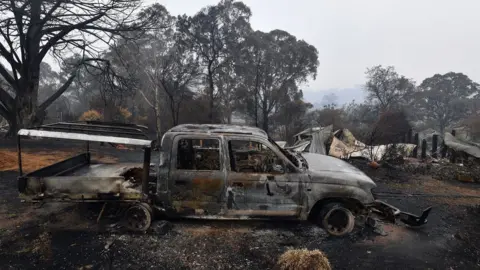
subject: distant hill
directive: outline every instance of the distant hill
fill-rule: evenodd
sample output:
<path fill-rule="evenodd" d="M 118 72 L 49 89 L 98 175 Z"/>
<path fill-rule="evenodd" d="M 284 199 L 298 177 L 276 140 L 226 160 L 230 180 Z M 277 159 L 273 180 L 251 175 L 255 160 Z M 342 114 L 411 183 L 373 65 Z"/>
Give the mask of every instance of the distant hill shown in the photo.
<path fill-rule="evenodd" d="M 305 101 L 312 103 L 315 109 L 319 109 L 331 102 L 332 99 L 336 100 L 335 103 L 339 106 L 349 103 L 354 100 L 358 103 L 364 102 L 365 98 L 365 93 L 360 86 L 352 88 L 332 89 L 313 91 L 315 90 L 305 90 L 303 91 Z"/>

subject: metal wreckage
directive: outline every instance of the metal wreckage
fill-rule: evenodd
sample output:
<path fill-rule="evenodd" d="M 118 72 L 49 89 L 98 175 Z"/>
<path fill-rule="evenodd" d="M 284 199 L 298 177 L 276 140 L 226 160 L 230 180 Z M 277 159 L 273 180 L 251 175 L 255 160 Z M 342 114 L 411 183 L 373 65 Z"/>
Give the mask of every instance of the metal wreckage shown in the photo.
<path fill-rule="evenodd" d="M 368 145 L 356 139 L 354 135 L 347 129 L 340 129 L 333 132 L 333 125 L 323 127 L 316 127 L 307 129 L 293 136 L 295 141 L 292 146 L 286 146 L 283 148 L 296 152 L 306 152 L 332 156 L 340 159 L 359 158 L 367 159 L 373 161 L 378 161 L 387 158 L 394 158 L 399 155 L 406 156 L 410 156 L 416 145 L 409 143 L 401 143 L 381 145 Z"/>
<path fill-rule="evenodd" d="M 154 141 L 148 139 L 143 126 L 95 122 L 75 122 L 44 125 L 33 129 L 23 129 L 18 132 L 18 148 L 20 176 L 18 180 L 20 196 L 26 201 L 104 202 L 126 204 L 125 223 L 128 228 L 135 231 L 144 231 L 149 228 L 154 212 L 161 212 L 170 217 L 182 217 L 206 219 L 265 219 L 272 218 L 308 220 L 319 225 L 332 235 L 341 236 L 352 231 L 356 221 L 380 218 L 393 222 L 397 219 L 413 227 L 425 224 L 431 208 L 426 209 L 420 216 L 408 213 L 375 198 L 375 183 L 361 171 L 348 163 L 334 157 L 312 153 L 301 153 L 281 148 L 263 130 L 251 127 L 228 125 L 181 125 L 174 127 L 165 133 L 160 143 L 159 160 L 155 163 L 150 162 Z M 38 137 L 85 141 L 86 148 L 84 153 L 26 174 L 22 174 L 21 137 Z M 91 142 L 141 146 L 144 150 L 143 163 L 136 164 L 132 163 L 103 164 L 92 161 L 89 146 Z"/>

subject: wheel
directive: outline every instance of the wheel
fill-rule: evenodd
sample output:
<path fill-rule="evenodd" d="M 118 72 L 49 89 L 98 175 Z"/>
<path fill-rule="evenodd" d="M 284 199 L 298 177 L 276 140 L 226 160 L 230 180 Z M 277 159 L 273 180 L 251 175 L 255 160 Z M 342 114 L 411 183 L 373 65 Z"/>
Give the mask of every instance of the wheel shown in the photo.
<path fill-rule="evenodd" d="M 137 232 L 143 232 L 147 230 L 150 226 L 152 221 L 152 212 L 150 207 L 146 204 L 140 203 L 142 204 L 136 204 L 127 209 L 125 216 L 126 225 L 129 230 Z"/>
<path fill-rule="evenodd" d="M 317 221 L 323 228 L 328 234 L 335 236 L 343 236 L 349 234 L 353 229 L 355 225 L 355 218 L 352 212 L 347 208 L 340 203 L 331 203 L 324 206 L 321 210 Z"/>

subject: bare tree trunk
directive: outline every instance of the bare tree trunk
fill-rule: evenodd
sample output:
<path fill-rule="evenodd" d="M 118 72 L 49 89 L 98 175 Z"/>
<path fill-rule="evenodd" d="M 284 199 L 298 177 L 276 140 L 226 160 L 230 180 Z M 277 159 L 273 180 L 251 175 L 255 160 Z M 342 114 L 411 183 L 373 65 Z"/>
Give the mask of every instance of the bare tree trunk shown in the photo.
<path fill-rule="evenodd" d="M 259 83 L 259 65 L 257 64 L 256 70 L 255 83 L 254 98 L 255 102 L 254 111 L 255 115 L 254 116 L 255 122 L 255 126 L 258 127 L 258 101 Z"/>
<path fill-rule="evenodd" d="M 157 86 L 156 85 L 154 90 L 155 92 L 155 107 L 156 125 L 157 145 L 160 150 L 161 138 L 161 121 L 160 104 L 160 100 L 161 100 L 160 96 L 160 92 Z"/>
<path fill-rule="evenodd" d="M 6 137 L 13 137 L 15 136 L 18 129 L 17 124 L 16 116 L 14 115 L 7 118 L 6 118 L 8 125 L 9 123 L 9 128 L 6 134 Z"/>
<path fill-rule="evenodd" d="M 30 27 L 27 32 L 26 60 L 26 64 L 23 68 L 23 74 L 27 74 L 26 78 L 21 80 L 20 83 L 21 84 L 15 99 L 16 117 L 16 124 L 14 132 L 16 133 L 18 129 L 30 126 L 42 120 L 44 112 L 37 113 L 37 104 L 40 70 L 40 64 L 37 58 L 40 51 L 40 40 L 41 36 L 38 34 L 41 20 L 40 16 L 41 12 L 41 1 L 33 1 L 31 4 Z"/>
<path fill-rule="evenodd" d="M 255 100 L 254 113 L 255 125 L 256 127 L 260 126 L 258 124 L 258 96 L 256 92 L 255 95 Z"/>
<path fill-rule="evenodd" d="M 10 127 L 7 136 L 14 136 L 18 130 L 25 127 L 29 127 L 42 124 L 45 118 L 46 110 L 52 103 L 59 96 L 69 87 L 75 77 L 73 74 L 63 86 L 59 88 L 55 94 L 38 106 L 38 97 L 40 74 L 40 68 L 38 64 L 36 64 L 34 60 L 28 61 L 32 63 L 23 71 L 29 75 L 19 81 L 20 85 L 15 98 L 12 103 L 11 110 L 9 110 L 6 118 Z"/>
<path fill-rule="evenodd" d="M 445 132 L 445 126 L 446 126 L 443 120 L 440 120 L 439 123 L 440 134 L 443 138 L 443 136 Z"/>
<path fill-rule="evenodd" d="M 9 119 L 10 129 L 7 135 L 10 136 L 15 135 L 18 130 L 25 127 L 29 127 L 36 124 L 40 124 L 43 120 L 44 112 L 37 111 L 37 101 L 39 81 L 39 72 L 38 68 L 34 68 L 29 70 L 28 81 L 23 85 L 27 86 L 21 90 L 23 93 L 15 97 L 15 106 L 13 111 Z"/>
<path fill-rule="evenodd" d="M 268 134 L 269 125 L 268 116 L 269 112 L 268 114 L 267 101 L 267 99 L 265 98 L 264 97 L 262 111 L 263 123 L 263 127 L 264 131 Z"/>
<path fill-rule="evenodd" d="M 178 113 L 177 115 L 175 103 L 173 96 L 167 91 L 167 94 L 169 98 L 170 106 L 170 111 L 172 119 L 172 125 L 175 126 L 178 124 L 178 118 L 177 120 Z"/>
<path fill-rule="evenodd" d="M 268 117 L 268 111 L 267 113 L 264 109 L 263 114 L 263 127 L 264 131 L 268 134 L 268 128 L 269 124 Z"/>
<path fill-rule="evenodd" d="M 213 76 L 212 67 L 211 67 L 213 63 L 211 60 L 208 66 L 208 73 L 209 89 L 209 93 L 208 91 L 209 97 L 209 119 L 210 123 L 214 124 L 214 85 Z"/>
<path fill-rule="evenodd" d="M 179 123 L 180 108 L 181 102 L 182 100 L 180 99 L 178 103 L 177 102 L 175 109 L 176 107 L 175 111 L 176 109 L 175 114 L 175 118 L 174 125 L 178 125 Z M 180 97 L 183 98 L 183 97 L 184 96 Z"/>
<path fill-rule="evenodd" d="M 227 118 L 227 123 L 230 124 L 232 123 L 232 110 L 233 109 L 229 108 L 227 110 L 228 115 Z"/>

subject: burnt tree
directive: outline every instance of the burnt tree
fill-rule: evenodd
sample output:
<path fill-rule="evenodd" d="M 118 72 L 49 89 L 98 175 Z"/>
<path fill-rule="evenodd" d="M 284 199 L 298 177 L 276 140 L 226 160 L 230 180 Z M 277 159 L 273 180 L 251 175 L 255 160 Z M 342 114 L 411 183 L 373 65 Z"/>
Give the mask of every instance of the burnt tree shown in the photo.
<path fill-rule="evenodd" d="M 136 16 L 135 11 L 140 8 L 141 0 L 108 0 L 104 1 L 90 0 L 33 0 L 13 1 L 0 1 L 0 54 L 3 60 L 0 64 L 0 74 L 7 87 L 0 87 L 0 115 L 8 121 L 10 128 L 8 135 L 13 135 L 20 128 L 43 122 L 45 110 L 59 97 L 67 90 L 77 75 L 77 69 L 73 69 L 68 77 L 64 78 L 62 85 L 51 95 L 39 104 L 38 99 L 40 72 L 40 65 L 48 53 L 59 60 L 66 56 L 77 52 L 83 56 L 74 66 L 79 67 L 87 62 L 94 63 L 98 60 L 98 42 L 109 45 L 115 36 L 122 35 L 128 32 L 141 30 L 146 28 L 150 22 L 154 21 L 154 17 Z"/>

